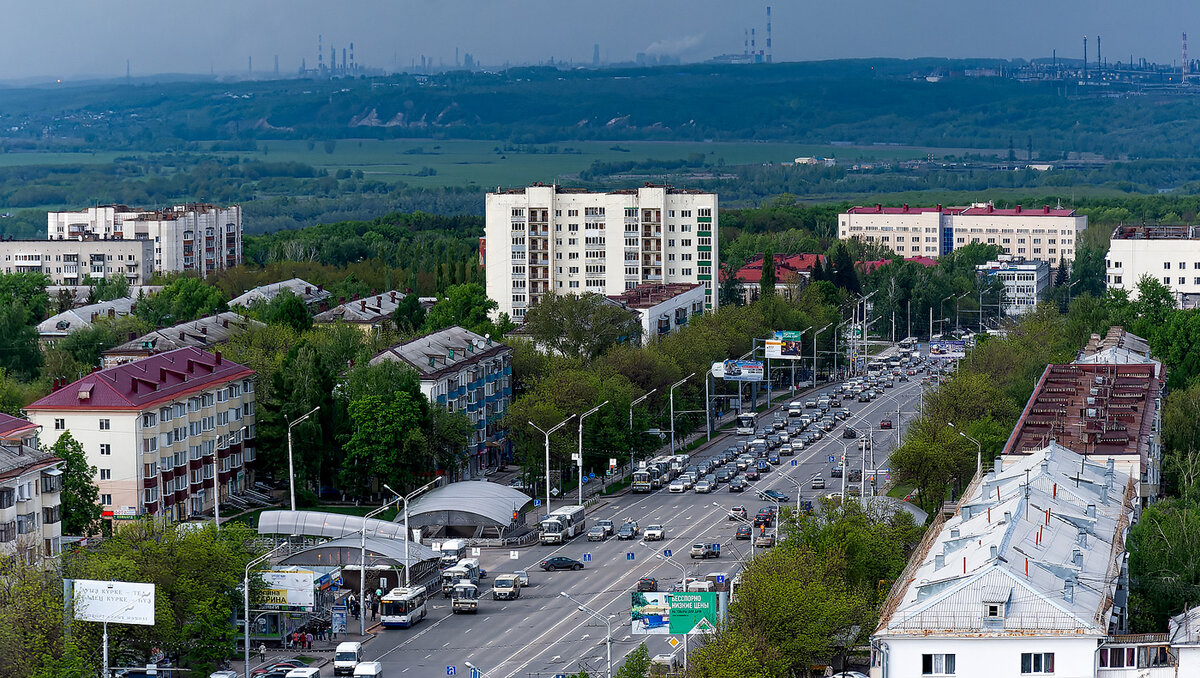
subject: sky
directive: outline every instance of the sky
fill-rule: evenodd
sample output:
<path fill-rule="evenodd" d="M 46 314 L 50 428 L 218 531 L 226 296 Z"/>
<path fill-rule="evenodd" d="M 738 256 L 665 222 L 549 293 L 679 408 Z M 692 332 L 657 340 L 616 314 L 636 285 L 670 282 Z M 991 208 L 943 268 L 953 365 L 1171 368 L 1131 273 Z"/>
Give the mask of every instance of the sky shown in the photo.
<path fill-rule="evenodd" d="M 488 66 L 555 61 L 591 62 L 594 44 L 599 44 L 603 62 L 632 61 L 637 53 L 661 54 L 689 62 L 743 50 L 744 29 L 756 28 L 762 42 L 767 2 L 752 0 L 275 0 L 58 0 L 44 2 L 5 0 L 0 35 L 0 80 L 125 76 L 127 59 L 135 77 L 160 73 L 245 74 L 251 58 L 255 72 L 271 73 L 277 54 L 281 73 L 296 73 L 302 58 L 315 65 L 318 33 L 323 35 L 325 53 L 354 44 L 358 63 L 387 70 L 405 69 L 425 55 L 436 64 L 453 65 L 456 47 Z M 1110 62 L 1134 57 L 1169 63 L 1180 61 L 1181 31 L 1195 30 L 1195 55 L 1200 57 L 1200 6 L 1180 0 L 1090 0 L 826 0 L 822 2 L 778 0 L 772 4 L 775 61 L 792 61 L 868 57 L 1049 57 L 1056 48 L 1060 56 L 1081 57 L 1083 35 L 1089 36 L 1089 57 L 1095 60 L 1095 35 L 1102 36 L 1103 54 Z"/>

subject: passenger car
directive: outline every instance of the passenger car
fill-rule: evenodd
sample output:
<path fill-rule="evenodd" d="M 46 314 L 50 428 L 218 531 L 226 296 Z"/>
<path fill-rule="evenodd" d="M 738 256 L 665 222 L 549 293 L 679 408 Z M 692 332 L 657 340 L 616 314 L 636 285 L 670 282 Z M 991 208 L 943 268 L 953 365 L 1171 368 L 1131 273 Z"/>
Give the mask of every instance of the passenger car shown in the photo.
<path fill-rule="evenodd" d="M 754 541 L 754 545 L 759 548 L 772 548 L 775 544 L 775 535 L 770 533 L 761 533 Z"/>
<path fill-rule="evenodd" d="M 707 480 L 700 480 L 696 485 L 694 489 L 696 493 L 710 493 L 713 488 L 713 483 Z"/>
<path fill-rule="evenodd" d="M 881 420 L 880 425 L 880 429 L 892 429 L 893 423 L 891 419 L 885 419 L 887 418 Z"/>
<path fill-rule="evenodd" d="M 624 523 L 617 531 L 616 535 L 619 540 L 632 540 L 637 534 L 637 523 L 632 521 Z"/>
<path fill-rule="evenodd" d="M 729 511 L 729 520 L 735 520 L 739 518 L 746 519 L 748 515 L 747 510 L 742 506 L 738 505 L 733 507 Z"/>
<path fill-rule="evenodd" d="M 665 537 L 665 529 L 663 525 L 659 524 L 652 524 L 647 527 L 644 533 L 644 541 L 652 541 L 663 540 Z"/>
<path fill-rule="evenodd" d="M 752 528 L 748 525 L 744 525 L 737 528 L 735 535 L 735 539 L 742 540 L 750 540 L 752 537 Z"/>
<path fill-rule="evenodd" d="M 743 492 L 748 484 L 745 479 L 739 476 L 732 479 L 729 484 L 729 492 Z"/>
<path fill-rule="evenodd" d="M 777 490 L 771 489 L 763 490 L 758 493 L 759 497 L 765 499 L 782 503 L 787 503 L 791 501 L 791 498 L 787 495 Z"/>
<path fill-rule="evenodd" d="M 692 545 L 689 554 L 692 559 L 701 558 L 705 559 L 712 558 L 720 558 L 720 551 L 714 550 L 710 544 L 697 543 Z"/>
<path fill-rule="evenodd" d="M 656 578 L 650 577 L 645 577 L 638 580 L 636 586 L 636 590 L 640 592 L 658 592 L 658 582 Z"/>
<path fill-rule="evenodd" d="M 608 535 L 606 530 L 603 526 L 595 525 L 589 529 L 587 535 L 588 541 L 604 541 Z"/>
<path fill-rule="evenodd" d="M 578 571 L 584 568 L 583 563 L 574 559 L 563 556 L 553 556 L 540 562 L 539 565 L 543 570 L 550 572 L 562 569 L 566 569 Z"/>

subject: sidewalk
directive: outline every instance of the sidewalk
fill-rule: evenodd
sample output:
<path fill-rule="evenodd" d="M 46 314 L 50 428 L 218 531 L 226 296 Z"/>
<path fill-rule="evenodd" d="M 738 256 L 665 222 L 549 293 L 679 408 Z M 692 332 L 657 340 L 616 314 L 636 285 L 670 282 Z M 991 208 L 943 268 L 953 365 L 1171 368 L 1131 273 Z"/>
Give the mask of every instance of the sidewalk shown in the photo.
<path fill-rule="evenodd" d="M 258 645 L 252 641 L 251 645 L 250 666 L 251 671 L 283 661 L 294 660 L 300 657 L 306 657 L 311 659 L 308 666 L 321 667 L 331 662 L 334 650 L 338 644 L 345 642 L 355 642 L 366 643 L 375 637 L 373 629 L 379 622 L 372 622 L 368 615 L 366 636 L 354 632 L 338 635 L 336 639 L 314 640 L 311 649 L 286 649 L 279 646 L 279 641 L 267 642 L 266 661 L 261 661 L 258 652 Z M 231 662 L 230 668 L 240 675 L 245 675 L 243 655 L 239 653 L 237 661 Z M 349 629 L 356 631 L 359 627 L 358 620 L 351 618 L 347 620 Z"/>

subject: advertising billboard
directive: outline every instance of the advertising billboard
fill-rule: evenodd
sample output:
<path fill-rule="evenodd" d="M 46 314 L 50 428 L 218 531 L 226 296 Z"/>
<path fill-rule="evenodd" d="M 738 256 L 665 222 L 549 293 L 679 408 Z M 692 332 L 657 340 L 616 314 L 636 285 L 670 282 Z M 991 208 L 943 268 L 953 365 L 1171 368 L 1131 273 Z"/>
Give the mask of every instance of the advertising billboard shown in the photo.
<path fill-rule="evenodd" d="M 265 585 L 259 599 L 262 609 L 281 609 L 312 608 L 314 604 L 314 573 L 310 571 L 288 570 L 286 571 L 260 571 L 259 573 Z"/>
<path fill-rule="evenodd" d="M 668 597 L 672 594 L 653 592 L 635 592 L 631 593 L 632 598 L 631 613 L 631 634 L 636 635 L 666 635 L 670 632 L 669 627 L 670 608 Z"/>
<path fill-rule="evenodd" d="M 727 381 L 762 381 L 764 377 L 764 367 L 762 361 L 742 360 L 727 360 L 722 363 L 712 363 L 712 373 L 715 378 L 721 378 Z"/>
<path fill-rule="evenodd" d="M 961 358 L 965 357 L 965 341 L 961 340 L 949 340 L 945 341 L 933 341 L 929 342 L 929 359 L 934 360 L 939 360 Z"/>
<path fill-rule="evenodd" d="M 76 579 L 71 582 L 74 618 L 83 621 L 121 623 L 153 626 L 155 622 L 155 585 L 151 583 L 135 583 L 131 582 L 86 580 Z"/>
<path fill-rule="evenodd" d="M 718 592 L 635 592 L 631 593 L 631 634 L 636 635 L 653 635 L 686 634 L 695 631 L 706 631 L 715 629 L 719 617 Z"/>
<path fill-rule="evenodd" d="M 802 332 L 796 331 L 776 331 L 773 339 L 765 339 L 765 356 L 769 358 L 798 360 L 803 358 Z"/>

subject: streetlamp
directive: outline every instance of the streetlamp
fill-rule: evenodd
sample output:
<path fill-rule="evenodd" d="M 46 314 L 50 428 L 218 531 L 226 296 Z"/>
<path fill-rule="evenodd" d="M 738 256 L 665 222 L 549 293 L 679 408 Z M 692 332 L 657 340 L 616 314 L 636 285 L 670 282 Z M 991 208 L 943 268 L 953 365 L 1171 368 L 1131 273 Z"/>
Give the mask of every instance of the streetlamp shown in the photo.
<path fill-rule="evenodd" d="M 862 333 L 861 340 L 862 346 L 863 364 L 865 365 L 865 360 L 867 352 L 867 334 L 869 323 L 866 318 L 867 312 L 867 306 L 866 302 L 880 290 L 876 290 L 864 296 L 860 296 L 859 303 L 861 303 L 863 308 L 861 319 L 862 321 Z"/>
<path fill-rule="evenodd" d="M 546 469 L 546 510 L 548 515 L 551 509 L 550 496 L 550 435 L 570 421 L 576 415 L 572 414 L 565 419 L 548 430 L 543 430 L 531 421 L 528 422 L 530 426 L 543 433 L 545 437 Z"/>
<path fill-rule="evenodd" d="M 281 542 L 265 554 L 251 561 L 246 567 L 243 582 L 244 606 L 244 665 L 245 673 L 244 678 L 250 678 L 250 631 L 249 607 L 250 601 L 249 572 L 252 567 L 270 558 L 288 542 Z"/>
<path fill-rule="evenodd" d="M 951 422 L 947 422 L 948 426 L 955 429 L 958 433 L 961 436 L 976 444 L 977 448 L 977 474 L 982 475 L 982 462 L 981 443 L 958 428 Z"/>
<path fill-rule="evenodd" d="M 287 421 L 287 438 L 288 448 L 290 504 L 292 512 L 296 511 L 296 505 L 294 487 L 294 466 L 292 446 L 292 429 L 297 425 L 308 419 L 311 415 L 319 411 L 320 407 L 317 406 L 299 418 L 293 421 Z"/>
<path fill-rule="evenodd" d="M 398 497 L 403 503 L 405 535 L 404 555 L 405 559 L 405 588 L 409 587 L 410 581 L 409 543 L 411 539 L 408 518 L 408 500 L 423 492 L 430 487 L 440 482 L 440 478 L 432 481 L 405 496 L 401 495 L 385 483 L 383 487 Z"/>
<path fill-rule="evenodd" d="M 363 518 L 363 523 L 360 532 L 360 590 L 359 601 L 360 635 L 365 636 L 365 620 L 366 616 L 365 597 L 365 582 L 366 578 L 365 559 L 365 537 L 367 529 L 367 521 L 387 509 L 400 498 L 397 494 L 397 499 L 389 500 L 379 507 L 366 514 Z M 406 556 L 405 569 L 407 574 L 409 565 Z M 405 539 L 407 549 L 408 534 L 406 532 Z"/>
<path fill-rule="evenodd" d="M 834 332 L 834 343 L 833 368 L 834 378 L 837 379 L 837 363 L 838 351 L 837 346 L 840 329 L 848 323 L 853 322 L 853 318 L 844 321 L 836 326 Z"/>
<path fill-rule="evenodd" d="M 657 388 L 655 388 L 636 399 L 632 401 L 629 407 L 629 426 L 631 438 L 632 440 L 633 432 L 633 410 L 636 405 L 649 397 L 657 391 Z M 630 459 L 631 469 L 634 463 L 633 450 L 631 446 L 631 455 Z"/>
<path fill-rule="evenodd" d="M 795 370 L 795 366 L 796 360 L 791 360 L 792 368 L 792 396 L 794 396 L 796 391 Z M 815 371 L 816 373 L 815 358 L 815 334 L 814 336 L 814 365 L 812 382 L 814 389 L 816 385 L 816 378 Z M 808 327 L 801 331 L 801 339 L 803 335 L 813 329 L 815 325 Z M 803 353 L 802 348 L 802 342 L 801 345 L 801 354 Z"/>
<path fill-rule="evenodd" d="M 693 373 L 675 383 L 669 387 L 670 417 L 671 449 L 671 455 L 674 456 L 675 452 L 675 426 L 674 413 L 673 394 L 675 389 L 682 384 L 695 375 L 694 371 Z"/>
<path fill-rule="evenodd" d="M 611 652 L 612 646 L 612 628 L 610 619 L 598 613 L 584 605 L 563 590 L 559 595 L 575 603 L 579 611 L 584 612 L 605 623 L 607 630 L 606 646 L 607 652 L 607 678 L 612 678 L 612 656 Z"/>
<path fill-rule="evenodd" d="M 955 302 L 956 317 L 955 319 L 956 335 L 960 334 L 960 300 L 966 296 L 970 292 L 964 292 L 964 293 L 956 297 Z"/>
<path fill-rule="evenodd" d="M 813 334 L 813 388 L 816 388 L 817 382 L 817 339 L 820 333 L 821 333 L 830 327 L 833 323 L 830 323 L 825 326 L 817 330 Z"/>
<path fill-rule="evenodd" d="M 596 406 L 579 416 L 578 439 L 578 472 L 579 474 L 578 481 L 579 505 L 583 505 L 582 491 L 583 477 L 583 422 L 586 417 L 596 412 L 602 407 L 611 401 L 607 400 Z"/>

